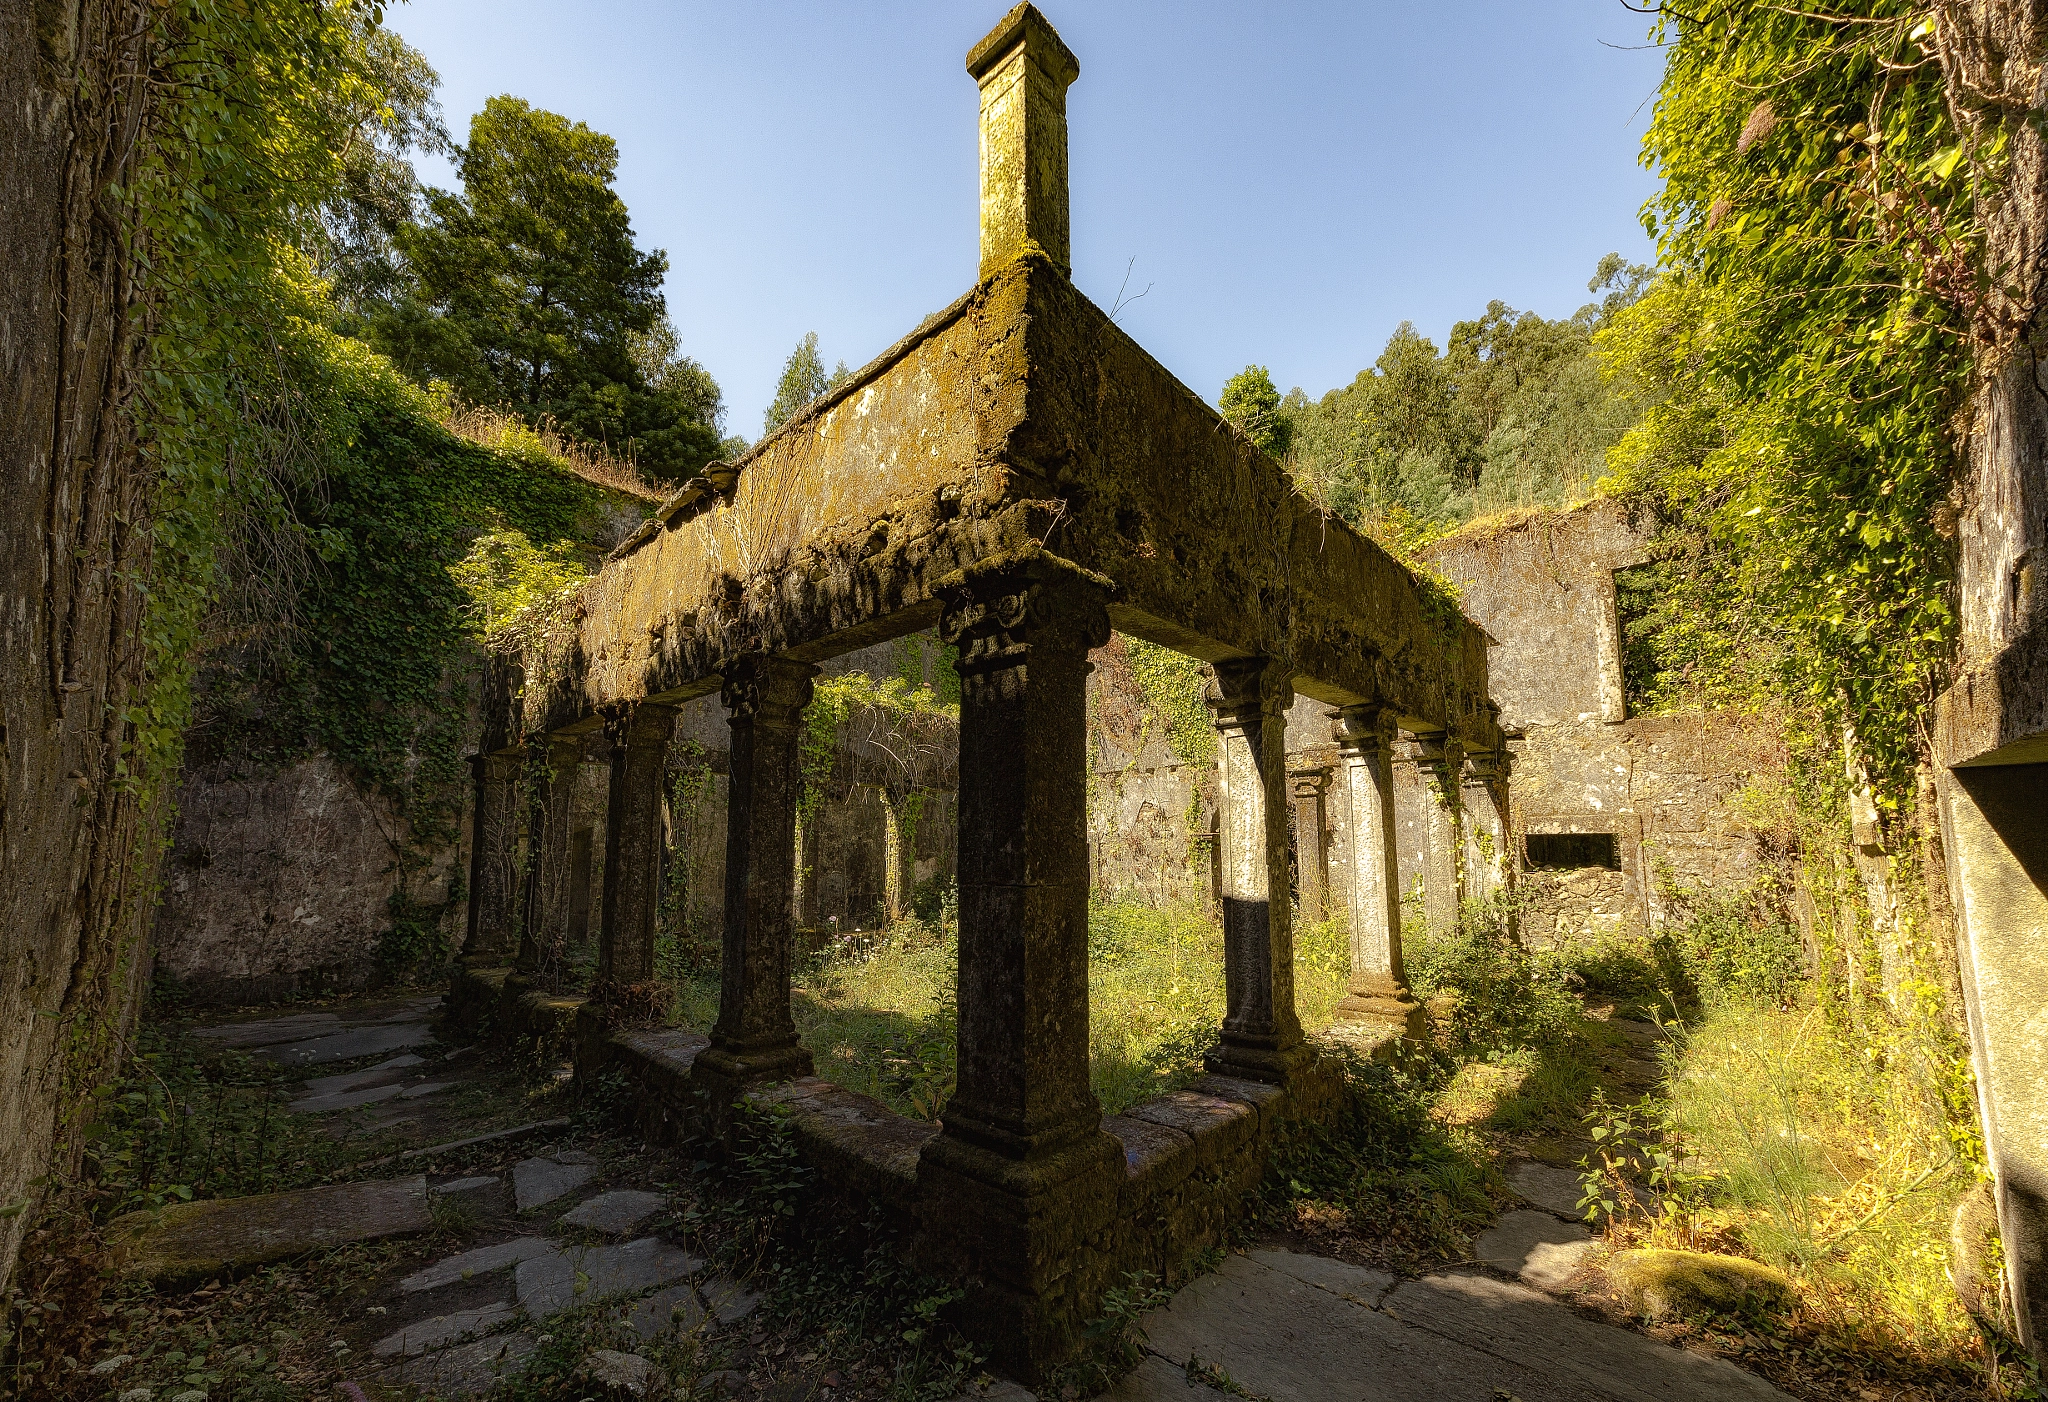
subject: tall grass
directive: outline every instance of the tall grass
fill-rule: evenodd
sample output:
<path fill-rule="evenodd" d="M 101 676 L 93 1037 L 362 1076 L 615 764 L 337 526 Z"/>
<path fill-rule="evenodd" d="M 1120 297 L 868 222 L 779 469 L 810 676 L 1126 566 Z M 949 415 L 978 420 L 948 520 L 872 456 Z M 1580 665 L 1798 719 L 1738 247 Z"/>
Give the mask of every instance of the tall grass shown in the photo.
<path fill-rule="evenodd" d="M 1935 1077 L 1910 1050 L 1886 1058 L 1838 1029 L 1820 1012 L 1733 1001 L 1714 1007 L 1691 1029 L 1677 1028 L 1666 1052 L 1671 1124 L 1708 1178 L 1707 1194 L 1718 1222 L 1745 1248 L 1796 1279 L 1803 1308 L 1821 1329 L 1854 1348 L 1886 1349 L 1934 1360 L 1974 1351 L 1976 1338 L 1948 1280 L 1948 1224 L 1957 1202 L 1976 1182 L 1976 1171 L 1955 1149 Z"/>

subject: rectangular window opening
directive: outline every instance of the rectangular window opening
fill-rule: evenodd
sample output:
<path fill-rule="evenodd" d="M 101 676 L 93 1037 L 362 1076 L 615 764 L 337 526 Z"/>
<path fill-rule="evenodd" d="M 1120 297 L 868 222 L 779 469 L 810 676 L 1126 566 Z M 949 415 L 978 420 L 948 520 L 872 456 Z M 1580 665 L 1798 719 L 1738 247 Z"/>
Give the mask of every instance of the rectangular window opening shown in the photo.
<path fill-rule="evenodd" d="M 1527 865 L 1532 869 L 1573 869 L 1596 868 L 1619 870 L 1618 845 L 1613 833 L 1574 833 L 1544 834 L 1530 833 L 1526 840 Z"/>

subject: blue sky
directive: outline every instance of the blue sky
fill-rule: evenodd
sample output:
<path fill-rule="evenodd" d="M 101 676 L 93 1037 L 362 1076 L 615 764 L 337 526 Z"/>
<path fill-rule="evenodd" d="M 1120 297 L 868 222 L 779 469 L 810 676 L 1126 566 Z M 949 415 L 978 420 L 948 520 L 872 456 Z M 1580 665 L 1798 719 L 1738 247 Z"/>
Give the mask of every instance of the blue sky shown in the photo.
<path fill-rule="evenodd" d="M 1558 317 L 1582 305 L 1592 265 L 1610 249 L 1649 261 L 1637 211 L 1655 186 L 1635 160 L 1662 63 L 1644 44 L 1646 20 L 1611 0 L 1492 0 L 1462 4 L 1252 4 L 1202 0 L 1044 0 L 1041 6 L 1082 62 L 1069 102 L 1075 281 L 1106 308 L 1130 274 L 1120 323 L 1190 387 L 1213 402 L 1225 378 L 1251 361 L 1269 365 L 1277 385 L 1322 393 L 1365 367 L 1404 318 L 1437 341 L 1493 298 Z M 487 96 L 509 92 L 613 135 L 621 148 L 619 183 L 641 245 L 669 251 L 668 304 L 686 350 L 705 363 L 725 390 L 729 430 L 755 437 L 783 360 L 804 332 L 817 331 L 825 357 L 858 366 L 971 285 L 976 271 L 976 92 L 963 55 L 1006 9 L 1005 1 L 699 0 L 415 0 L 387 9 L 387 20 L 438 68 L 447 118 L 458 140 Z M 422 168 L 430 182 L 452 185 L 453 173 L 436 161 Z"/>

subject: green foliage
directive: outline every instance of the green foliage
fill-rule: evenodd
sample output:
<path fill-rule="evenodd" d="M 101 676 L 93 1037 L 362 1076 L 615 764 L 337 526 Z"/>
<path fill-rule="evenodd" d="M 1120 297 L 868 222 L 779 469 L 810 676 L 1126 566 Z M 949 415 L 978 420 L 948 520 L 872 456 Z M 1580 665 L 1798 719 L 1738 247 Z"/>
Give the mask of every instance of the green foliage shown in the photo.
<path fill-rule="evenodd" d="M 1665 580 L 1674 612 L 1709 618 L 1735 598 L 1722 639 L 1695 629 L 1656 670 L 1667 701 L 1681 672 L 1706 695 L 1744 688 L 1761 674 L 1798 707 L 1855 727 L 1890 806 L 1909 795 L 1919 714 L 1942 681 L 1952 628 L 1948 551 L 1936 528 L 1956 462 L 1950 427 L 1969 369 L 1965 338 L 1979 239 L 1971 192 L 1920 9 L 1890 0 L 1866 0 L 1822 14 L 1748 1 L 1656 23 L 1671 52 L 1644 154 L 1666 180 L 1645 216 L 1666 271 L 1653 290 L 1599 335 L 1601 356 L 1647 411 L 1612 456 L 1612 489 L 1642 494 L 1702 543 Z"/>
<path fill-rule="evenodd" d="M 1136 637 L 1124 636 L 1122 640 L 1131 671 L 1146 701 L 1148 724 L 1153 716 L 1163 720 L 1167 742 L 1181 763 L 1192 767 L 1208 766 L 1214 759 L 1217 743 L 1214 722 L 1206 701 L 1207 674 L 1200 660 Z"/>
<path fill-rule="evenodd" d="M 787 360 L 778 381 L 775 395 L 764 413 L 763 436 L 771 434 L 813 401 L 837 387 L 850 377 L 850 372 L 842 360 L 830 374 L 826 373 L 818 348 L 817 334 L 809 331 L 800 341 Z"/>
<path fill-rule="evenodd" d="M 474 118 L 459 160 L 464 193 L 428 192 L 426 220 L 400 226 L 394 234 L 412 280 L 370 318 L 370 339 L 415 377 L 446 379 L 473 402 L 511 407 L 532 422 L 547 421 L 630 460 L 661 481 L 682 482 L 720 453 L 715 388 L 699 364 L 677 356 L 659 288 L 668 265 L 665 252 L 637 250 L 625 206 L 613 189 L 618 153 L 613 139 L 509 96 L 498 96 Z"/>
<path fill-rule="evenodd" d="M 525 609 L 551 598 L 587 578 L 589 571 L 573 543 L 559 540 L 544 549 L 533 544 L 521 530 L 487 531 L 476 537 L 463 559 L 447 568 L 452 578 L 471 601 L 467 615 L 474 634 L 486 638 Z"/>
<path fill-rule="evenodd" d="M 1223 417 L 1244 432 L 1261 451 L 1278 460 L 1286 460 L 1291 444 L 1293 427 L 1291 419 L 1281 412 L 1281 398 L 1265 366 L 1250 365 L 1226 382 L 1218 399 L 1218 407 Z"/>
<path fill-rule="evenodd" d="M 847 753 L 850 739 L 887 737 L 885 771 L 872 775 L 915 799 L 928 771 L 937 767 L 939 746 L 957 730 L 959 689 L 945 649 L 929 685 L 907 665 L 898 676 L 878 677 L 861 671 L 817 678 L 811 703 L 804 709 L 800 754 L 803 789 L 798 814 L 807 820 L 819 812 L 836 779 L 844 783 L 852 777 L 840 773 L 841 765 L 859 762 Z"/>
<path fill-rule="evenodd" d="M 1579 1036 L 1584 1015 L 1562 968 L 1528 953 L 1513 930 L 1507 904 L 1471 908 L 1455 931 L 1409 943 L 1406 962 L 1413 991 L 1423 1000 L 1448 991 L 1456 995 L 1446 1019 L 1439 1023 L 1439 1036 L 1453 1052 L 1462 1056 L 1501 1056 L 1524 1047 L 1566 1043 Z"/>

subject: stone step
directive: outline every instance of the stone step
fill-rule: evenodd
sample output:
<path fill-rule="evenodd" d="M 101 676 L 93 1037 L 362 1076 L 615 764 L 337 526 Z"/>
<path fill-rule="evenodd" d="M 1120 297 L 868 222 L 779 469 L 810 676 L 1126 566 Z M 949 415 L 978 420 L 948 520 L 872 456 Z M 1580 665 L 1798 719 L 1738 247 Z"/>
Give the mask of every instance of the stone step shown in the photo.
<path fill-rule="evenodd" d="M 177 1286 L 345 1244 L 423 1232 L 432 1228 L 425 1176 L 334 1185 L 281 1193 L 179 1204 L 156 1211 L 128 1214 L 109 1224 L 108 1235 L 125 1273 Z"/>

